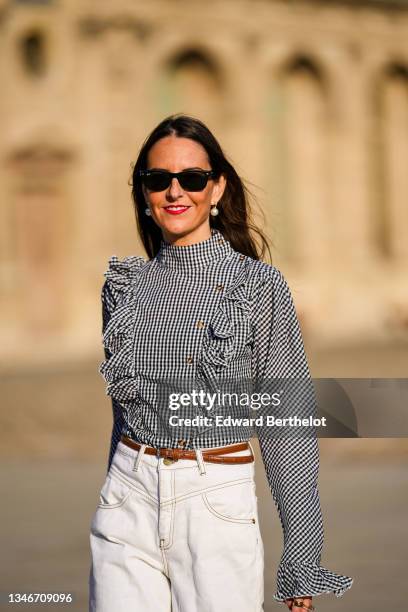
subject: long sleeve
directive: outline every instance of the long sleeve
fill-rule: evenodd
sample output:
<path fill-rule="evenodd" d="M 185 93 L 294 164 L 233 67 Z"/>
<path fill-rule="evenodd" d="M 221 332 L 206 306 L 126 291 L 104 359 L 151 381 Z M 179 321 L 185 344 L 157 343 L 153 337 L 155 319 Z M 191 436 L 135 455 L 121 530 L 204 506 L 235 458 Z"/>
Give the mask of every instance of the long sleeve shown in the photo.
<path fill-rule="evenodd" d="M 108 280 L 105 280 L 101 292 L 102 314 L 102 337 L 110 320 L 113 311 L 116 305 L 117 297 L 114 290 Z M 113 418 L 113 423 L 108 460 L 108 472 L 110 467 L 117 444 L 120 439 L 122 428 L 124 423 L 123 418 L 122 411 L 116 400 L 113 398 L 111 399 Z M 109 359 L 112 355 L 108 349 L 104 346 L 105 359 Z"/>
<path fill-rule="evenodd" d="M 318 488 L 319 456 L 318 440 L 314 428 L 292 431 L 285 437 L 264 424 L 256 429 L 268 481 L 283 529 L 284 545 L 277 575 L 277 589 L 274 599 L 279 602 L 294 596 L 312 596 L 332 592 L 338 597 L 351 587 L 353 579 L 333 572 L 320 566 L 324 536 L 323 523 Z M 285 398 L 277 412 L 279 417 L 299 415 L 299 417 L 316 416 L 316 404 L 313 386 L 304 349 L 301 332 L 289 287 L 282 273 L 271 265 L 266 270 L 255 301 L 253 324 L 254 339 L 252 365 L 253 378 L 256 382 L 257 388 L 270 390 L 283 387 Z"/>

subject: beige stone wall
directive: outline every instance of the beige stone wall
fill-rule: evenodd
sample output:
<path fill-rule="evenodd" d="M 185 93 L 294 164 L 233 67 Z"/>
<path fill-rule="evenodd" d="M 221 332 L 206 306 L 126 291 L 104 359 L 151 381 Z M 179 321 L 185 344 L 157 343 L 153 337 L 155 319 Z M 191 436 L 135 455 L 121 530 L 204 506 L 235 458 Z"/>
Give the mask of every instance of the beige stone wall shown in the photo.
<path fill-rule="evenodd" d="M 0 3 L 0 170 L 1 224 L 0 279 L 3 296 L 0 354 L 11 364 L 75 360 L 100 355 L 100 289 L 108 256 L 142 253 L 136 232 L 129 188 L 130 166 L 149 131 L 166 115 L 178 111 L 198 115 L 213 130 L 241 175 L 249 181 L 266 217 L 268 235 L 274 240 L 274 263 L 287 275 L 310 351 L 359 343 L 408 345 L 408 170 L 408 9 L 396 10 L 386 3 L 355 3 L 250 1 L 83 1 L 61 1 Z"/>

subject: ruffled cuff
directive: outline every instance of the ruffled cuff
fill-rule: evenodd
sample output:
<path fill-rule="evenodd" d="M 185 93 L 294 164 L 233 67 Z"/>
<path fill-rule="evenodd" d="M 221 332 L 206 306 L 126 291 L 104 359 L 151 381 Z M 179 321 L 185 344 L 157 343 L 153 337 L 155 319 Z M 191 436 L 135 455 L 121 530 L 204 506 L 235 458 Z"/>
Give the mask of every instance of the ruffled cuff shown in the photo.
<path fill-rule="evenodd" d="M 353 584 L 353 578 L 346 576 L 337 574 L 325 568 L 315 564 L 310 564 L 298 562 L 285 562 L 280 564 L 277 576 L 277 591 L 273 598 L 280 603 L 289 598 L 305 596 L 316 596 L 325 593 L 329 593 L 333 592 L 336 597 L 342 596 Z"/>

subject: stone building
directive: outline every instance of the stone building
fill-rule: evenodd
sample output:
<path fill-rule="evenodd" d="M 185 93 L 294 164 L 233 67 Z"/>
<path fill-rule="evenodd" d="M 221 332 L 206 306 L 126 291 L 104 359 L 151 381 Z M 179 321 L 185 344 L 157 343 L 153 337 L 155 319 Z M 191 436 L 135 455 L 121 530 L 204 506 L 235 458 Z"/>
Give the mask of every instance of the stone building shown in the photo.
<path fill-rule="evenodd" d="M 233 1 L 139 0 L 0 0 L 0 160 L 1 228 L 0 277 L 3 307 L 0 353 L 4 361 L 16 367 L 102 359 L 100 340 L 100 289 L 109 256 L 142 253 L 137 236 L 128 183 L 132 164 L 145 137 L 162 118 L 173 112 L 190 113 L 206 121 L 258 200 L 258 215 L 273 243 L 273 261 L 288 278 L 311 356 L 321 350 L 343 349 L 341 364 L 346 365 L 348 347 L 364 344 L 375 347 L 390 346 L 383 361 L 389 375 L 401 375 L 408 341 L 408 1 L 302 1 L 249 0 Z"/>

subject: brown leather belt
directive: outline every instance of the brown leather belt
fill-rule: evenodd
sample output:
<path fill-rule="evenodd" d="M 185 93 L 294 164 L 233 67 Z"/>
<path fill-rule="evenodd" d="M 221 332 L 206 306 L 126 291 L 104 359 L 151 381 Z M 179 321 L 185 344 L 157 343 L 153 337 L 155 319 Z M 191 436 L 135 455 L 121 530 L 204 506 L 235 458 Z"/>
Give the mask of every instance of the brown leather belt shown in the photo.
<path fill-rule="evenodd" d="M 248 442 L 243 442 L 232 445 L 210 449 L 201 449 L 203 460 L 207 462 L 229 464 L 249 463 L 254 461 L 254 457 L 252 450 Z M 171 463 L 180 459 L 196 459 L 196 454 L 194 450 L 185 450 L 182 448 L 157 448 L 146 446 L 144 452 L 147 454 L 163 457 L 166 463 Z M 121 442 L 134 450 L 140 450 L 141 444 L 138 443 L 126 436 L 122 435 Z M 249 448 L 251 449 L 251 455 L 235 456 L 236 457 L 219 456 L 228 453 L 242 451 Z"/>

